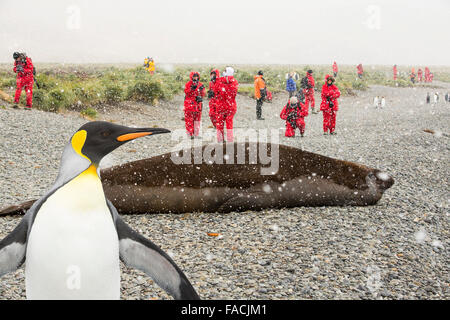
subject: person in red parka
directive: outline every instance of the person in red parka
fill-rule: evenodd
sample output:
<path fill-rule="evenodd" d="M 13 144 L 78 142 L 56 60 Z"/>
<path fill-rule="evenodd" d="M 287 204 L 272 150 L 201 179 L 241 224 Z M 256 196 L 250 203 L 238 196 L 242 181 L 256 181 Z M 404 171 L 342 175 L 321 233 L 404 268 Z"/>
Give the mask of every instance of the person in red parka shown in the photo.
<path fill-rule="evenodd" d="M 397 79 L 398 74 L 397 65 L 394 65 L 393 70 L 393 78 L 395 82 Z"/>
<path fill-rule="evenodd" d="M 308 70 L 306 74 L 306 83 L 302 84 L 303 92 L 305 96 L 305 104 L 308 109 L 309 109 L 309 105 L 311 104 L 311 109 L 313 113 L 318 113 L 316 112 L 315 111 L 315 101 L 314 92 L 315 82 L 312 74 L 313 72 L 312 70 Z"/>
<path fill-rule="evenodd" d="M 364 73 L 363 68 L 361 63 L 357 65 L 357 73 L 359 78 L 362 79 L 363 75 L 363 71 Z"/>
<path fill-rule="evenodd" d="M 219 102 L 216 108 L 216 120 L 217 138 L 218 142 L 224 142 L 224 127 L 226 124 L 227 132 L 227 141 L 232 143 L 234 139 L 233 134 L 233 118 L 237 110 L 236 97 L 238 89 L 238 83 L 234 76 L 234 69 L 231 67 L 227 67 L 221 78 L 219 78 L 218 87 Z"/>
<path fill-rule="evenodd" d="M 335 79 L 336 78 L 338 73 L 338 67 L 336 61 L 334 61 L 332 68 Z"/>
<path fill-rule="evenodd" d="M 32 109 L 32 103 L 33 87 L 34 77 L 33 72 L 34 68 L 32 62 L 32 60 L 23 53 L 14 52 L 13 57 L 15 61 L 13 71 L 17 73 L 16 84 L 16 89 L 14 101 L 14 107 L 16 107 L 19 102 L 22 90 L 24 87 L 26 94 L 26 105 L 27 109 Z"/>
<path fill-rule="evenodd" d="M 192 139 L 197 136 L 198 136 L 201 124 L 202 102 L 206 92 L 205 88 L 200 80 L 200 74 L 194 71 L 190 73 L 190 80 L 185 85 L 185 98 L 184 102 L 185 124 L 187 133 Z"/>
<path fill-rule="evenodd" d="M 424 77 L 424 81 L 426 82 L 430 82 L 430 71 L 428 67 L 425 67 Z"/>
<path fill-rule="evenodd" d="M 418 77 L 418 82 L 422 82 L 422 78 L 423 74 L 422 68 L 421 70 L 419 67 L 417 75 Z"/>
<path fill-rule="evenodd" d="M 426 82 L 430 82 L 430 69 L 427 67 L 425 67 L 424 78 L 425 78 L 424 81 Z"/>
<path fill-rule="evenodd" d="M 217 106 L 219 103 L 219 89 L 220 75 L 219 70 L 215 69 L 211 71 L 210 76 L 209 88 L 208 92 L 209 104 L 209 116 L 214 127 L 216 129 L 217 113 L 216 115 Z"/>
<path fill-rule="evenodd" d="M 325 79 L 325 83 L 322 88 L 322 92 L 321 94 L 322 100 L 321 104 L 320 109 L 323 113 L 323 126 L 324 134 L 327 135 L 328 131 L 332 134 L 336 134 L 335 130 L 336 120 L 336 114 L 338 110 L 338 100 L 337 100 L 340 96 L 340 91 L 334 83 L 334 79 L 331 75 L 326 75 Z"/>
<path fill-rule="evenodd" d="M 286 121 L 286 126 L 285 137 L 295 137 L 295 131 L 297 127 L 300 131 L 301 137 L 303 137 L 305 132 L 305 123 L 304 119 L 308 114 L 308 109 L 303 102 L 299 101 L 297 97 L 293 95 L 289 100 L 282 110 L 280 116 L 280 118 Z"/>

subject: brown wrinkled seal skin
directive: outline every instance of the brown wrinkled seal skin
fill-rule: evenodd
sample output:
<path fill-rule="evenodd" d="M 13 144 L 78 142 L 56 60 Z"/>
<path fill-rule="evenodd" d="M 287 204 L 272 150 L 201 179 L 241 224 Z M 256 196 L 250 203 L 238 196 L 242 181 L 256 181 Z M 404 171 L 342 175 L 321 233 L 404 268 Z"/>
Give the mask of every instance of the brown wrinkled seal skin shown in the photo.
<path fill-rule="evenodd" d="M 248 156 L 260 153 L 262 144 L 246 142 L 204 146 L 190 149 L 191 155 L 190 164 L 178 164 L 173 162 L 170 153 L 101 170 L 101 177 L 106 197 L 111 201 L 121 214 L 209 212 L 223 212 L 257 210 L 272 208 L 307 206 L 344 206 L 348 205 L 363 206 L 376 204 L 381 198 L 385 190 L 391 187 L 394 181 L 390 176 L 376 169 L 355 163 L 335 159 L 312 153 L 288 146 L 268 144 L 262 155 L 279 159 L 278 171 L 269 175 L 261 175 L 261 169 L 271 167 L 267 160 L 262 165 L 259 155 L 254 165 L 250 163 Z M 206 153 L 215 156 L 214 146 L 222 147 L 222 164 L 209 163 L 202 157 L 194 157 Z M 0 211 L 0 215 L 24 212 L 30 207 L 33 201 L 29 201 L 21 205 L 9 207 Z M 239 164 L 237 156 L 245 154 L 245 164 Z M 228 155 L 224 160 L 223 155 Z"/>

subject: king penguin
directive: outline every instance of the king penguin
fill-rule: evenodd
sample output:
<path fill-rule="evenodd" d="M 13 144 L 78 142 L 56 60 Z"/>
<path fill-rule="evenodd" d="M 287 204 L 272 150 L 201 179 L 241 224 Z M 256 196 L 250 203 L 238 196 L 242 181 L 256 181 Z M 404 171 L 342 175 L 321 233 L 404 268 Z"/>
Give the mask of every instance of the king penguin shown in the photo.
<path fill-rule="evenodd" d="M 188 279 L 172 259 L 155 244 L 131 228 L 121 219 L 116 209 L 105 196 L 99 176 L 99 164 L 102 158 L 124 143 L 140 137 L 171 132 L 161 128 L 133 128 L 102 121 L 93 121 L 85 124 L 73 135 L 63 151 L 59 173 L 54 184 L 44 196 L 34 203 L 14 230 L 0 242 L 0 276 L 16 270 L 25 262 L 26 299 L 120 299 L 120 259 L 128 266 L 141 270 L 149 276 L 163 289 L 176 299 L 199 299 L 198 295 Z"/>

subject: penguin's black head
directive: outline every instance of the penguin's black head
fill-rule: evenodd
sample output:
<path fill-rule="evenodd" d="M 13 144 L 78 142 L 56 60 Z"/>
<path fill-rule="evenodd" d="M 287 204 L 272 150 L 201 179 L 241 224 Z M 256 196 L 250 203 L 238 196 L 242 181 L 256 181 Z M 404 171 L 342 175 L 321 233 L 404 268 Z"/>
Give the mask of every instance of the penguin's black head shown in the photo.
<path fill-rule="evenodd" d="M 80 155 L 88 159 L 93 163 L 98 165 L 101 159 L 109 153 L 125 143 L 134 139 L 145 136 L 171 132 L 170 130 L 159 128 L 133 128 L 102 121 L 93 121 L 85 124 L 72 136 L 71 143 L 74 150 Z"/>

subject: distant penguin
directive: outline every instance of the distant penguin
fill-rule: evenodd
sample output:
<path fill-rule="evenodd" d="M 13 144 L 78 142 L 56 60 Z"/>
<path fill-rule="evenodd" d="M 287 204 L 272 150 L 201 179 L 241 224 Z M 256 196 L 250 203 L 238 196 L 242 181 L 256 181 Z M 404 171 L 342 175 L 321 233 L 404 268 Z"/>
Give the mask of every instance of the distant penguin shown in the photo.
<path fill-rule="evenodd" d="M 429 104 L 431 100 L 430 94 L 431 93 L 427 92 L 426 101 L 427 104 Z"/>
<path fill-rule="evenodd" d="M 379 100 L 378 96 L 375 96 L 373 100 L 373 104 L 375 108 L 378 108 L 379 104 Z"/>
<path fill-rule="evenodd" d="M 105 196 L 99 174 L 99 164 L 102 158 L 124 143 L 140 137 L 170 132 L 166 129 L 156 128 L 132 128 L 100 121 L 84 124 L 71 138 L 64 150 L 61 161 L 59 174 L 54 184 L 46 194 L 32 205 L 16 228 L 0 242 L 0 276 L 17 269 L 26 261 L 25 271 L 26 293 L 28 299 L 120 299 L 120 271 L 119 258 L 128 266 L 141 270 L 154 279 L 154 281 L 176 299 L 199 299 L 198 295 L 186 277 L 170 257 L 157 246 L 127 225 L 118 214 L 116 209 Z"/>

